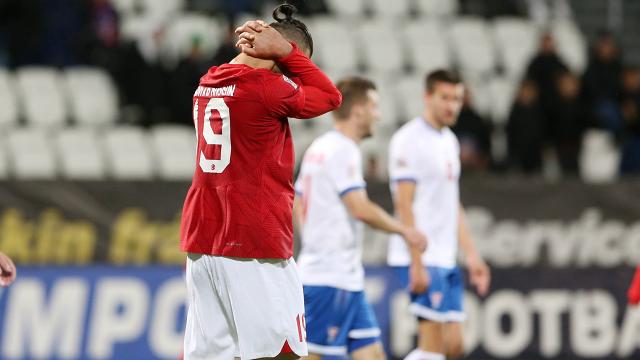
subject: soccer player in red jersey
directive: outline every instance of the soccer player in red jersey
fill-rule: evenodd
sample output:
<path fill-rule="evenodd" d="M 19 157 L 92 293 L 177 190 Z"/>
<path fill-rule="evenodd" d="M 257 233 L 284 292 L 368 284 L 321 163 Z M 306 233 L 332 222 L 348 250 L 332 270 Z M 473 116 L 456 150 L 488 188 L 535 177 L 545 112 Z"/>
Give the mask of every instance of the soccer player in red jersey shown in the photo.
<path fill-rule="evenodd" d="M 640 304 L 640 266 L 638 266 L 635 273 L 634 277 L 628 290 L 628 300 L 629 304 L 636 305 Z"/>
<path fill-rule="evenodd" d="M 193 100 L 193 115 L 197 136 L 197 163 L 193 180 L 184 204 L 181 227 L 181 249 L 187 253 L 186 280 L 189 305 L 184 346 L 184 360 L 202 359 L 215 360 L 271 358 L 294 359 L 307 355 L 302 287 L 293 258 L 293 227 L 292 222 L 294 150 L 287 117 L 313 118 L 337 108 L 341 102 L 341 95 L 329 79 L 309 59 L 313 49 L 312 39 L 303 23 L 293 18 L 295 7 L 284 4 L 274 10 L 275 22 L 269 25 L 259 21 L 251 21 L 239 28 L 241 54 L 227 64 L 212 68 L 201 79 Z"/>
<path fill-rule="evenodd" d="M 10 258 L 6 255 L 0 251 L 0 286 L 5 287 L 9 286 L 16 278 L 16 269 L 14 264 Z"/>

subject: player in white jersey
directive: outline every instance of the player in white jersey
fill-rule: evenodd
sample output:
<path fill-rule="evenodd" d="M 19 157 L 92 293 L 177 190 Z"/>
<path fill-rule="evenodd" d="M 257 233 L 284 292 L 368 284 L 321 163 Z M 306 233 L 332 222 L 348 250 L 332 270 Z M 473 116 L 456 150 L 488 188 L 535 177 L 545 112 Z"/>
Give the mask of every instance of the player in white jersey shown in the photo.
<path fill-rule="evenodd" d="M 368 199 L 363 178 L 361 155 L 358 144 L 363 139 L 371 135 L 373 126 L 379 116 L 378 97 L 374 84 L 368 80 L 356 77 L 348 77 L 337 84 L 343 99 L 341 107 L 334 111 L 335 129 L 316 139 L 305 153 L 299 175 L 295 185 L 297 194 L 294 206 L 294 216 L 302 233 L 302 246 L 298 261 L 299 271 L 304 287 L 307 340 L 310 356 L 306 359 L 319 359 L 323 355 L 345 355 L 349 353 L 355 360 L 373 360 L 384 359 L 384 352 L 379 337 L 380 330 L 372 310 L 364 294 L 364 271 L 361 259 L 364 223 L 381 230 L 398 234 L 418 253 L 422 253 L 426 247 L 426 237 L 410 226 L 405 226 Z"/>
<path fill-rule="evenodd" d="M 413 226 L 426 234 L 429 240 L 429 248 L 423 255 L 408 248 L 394 235 L 389 244 L 388 263 L 398 268 L 398 272 L 410 285 L 412 302 L 410 310 L 419 319 L 418 334 L 418 347 L 407 356 L 404 360 L 436 360 L 455 359 L 463 355 L 462 324 L 464 317 L 462 306 L 464 289 L 462 274 L 456 264 L 458 245 L 464 251 L 471 284 L 475 286 L 480 295 L 487 294 L 490 282 L 489 269 L 476 250 L 464 220 L 464 210 L 459 198 L 459 181 L 460 172 L 459 145 L 456 137 L 450 129 L 456 122 L 463 101 L 464 87 L 457 75 L 445 70 L 438 70 L 428 75 L 426 80 L 425 107 L 424 114 L 407 123 L 393 135 L 390 146 L 389 170 L 396 214 L 404 225 Z"/>

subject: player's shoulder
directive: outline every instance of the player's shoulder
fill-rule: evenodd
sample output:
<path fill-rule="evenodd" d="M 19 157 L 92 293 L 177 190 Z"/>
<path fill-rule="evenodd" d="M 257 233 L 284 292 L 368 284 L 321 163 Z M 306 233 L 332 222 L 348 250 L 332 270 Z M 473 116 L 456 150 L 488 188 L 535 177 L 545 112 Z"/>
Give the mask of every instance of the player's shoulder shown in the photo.
<path fill-rule="evenodd" d="M 346 157 L 359 156 L 360 150 L 358 146 L 355 142 L 336 130 L 330 130 L 315 140 L 310 147 L 325 152 L 330 157 Z"/>
<path fill-rule="evenodd" d="M 420 133 L 420 128 L 421 124 L 419 123 L 420 119 L 419 118 L 415 118 L 401 126 L 393 135 L 391 139 L 390 146 L 395 147 L 401 146 L 405 147 L 415 143 L 415 140 Z"/>

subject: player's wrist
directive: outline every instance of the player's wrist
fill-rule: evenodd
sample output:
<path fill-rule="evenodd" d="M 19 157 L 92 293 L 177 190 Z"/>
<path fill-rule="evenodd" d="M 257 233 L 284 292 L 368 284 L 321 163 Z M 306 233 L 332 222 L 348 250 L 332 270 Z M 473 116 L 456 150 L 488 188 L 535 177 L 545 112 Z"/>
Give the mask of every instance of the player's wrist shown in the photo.
<path fill-rule="evenodd" d="M 278 51 L 277 59 L 275 59 L 279 62 L 286 62 L 290 56 L 294 53 L 297 48 L 297 45 L 293 42 L 288 41 L 284 41 L 280 47 Z"/>

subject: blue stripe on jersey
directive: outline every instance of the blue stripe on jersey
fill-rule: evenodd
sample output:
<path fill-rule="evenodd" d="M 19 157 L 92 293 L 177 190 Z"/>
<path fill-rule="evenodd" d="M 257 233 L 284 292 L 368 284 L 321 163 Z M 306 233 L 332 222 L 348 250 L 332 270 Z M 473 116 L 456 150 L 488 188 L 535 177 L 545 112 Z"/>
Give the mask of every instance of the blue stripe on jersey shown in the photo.
<path fill-rule="evenodd" d="M 417 181 L 415 178 L 409 177 L 401 177 L 393 179 L 392 178 L 392 182 L 410 182 L 417 183 Z"/>
<path fill-rule="evenodd" d="M 358 190 L 364 189 L 367 187 L 364 185 L 360 185 L 356 186 L 353 186 L 348 188 L 344 190 L 339 193 L 339 196 L 342 197 L 350 192 Z"/>

